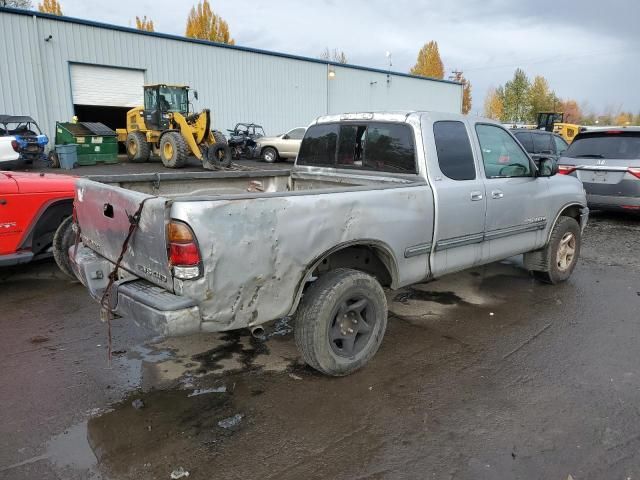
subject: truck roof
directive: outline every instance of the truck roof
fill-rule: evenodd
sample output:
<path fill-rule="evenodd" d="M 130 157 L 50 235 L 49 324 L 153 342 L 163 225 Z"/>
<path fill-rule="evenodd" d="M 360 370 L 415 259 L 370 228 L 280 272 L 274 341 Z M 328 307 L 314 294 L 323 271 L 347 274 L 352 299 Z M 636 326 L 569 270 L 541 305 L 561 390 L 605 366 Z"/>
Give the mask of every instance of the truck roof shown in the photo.
<path fill-rule="evenodd" d="M 352 112 L 337 114 L 319 116 L 312 124 L 321 123 L 332 123 L 344 121 L 364 121 L 366 120 L 392 122 L 406 122 L 411 115 L 422 116 L 424 115 L 437 117 L 440 119 L 461 120 L 471 118 L 467 115 L 456 113 L 429 111 L 403 110 L 396 110 L 394 111 L 381 111 L 359 112 Z M 473 116 L 473 119 L 489 123 L 497 123 L 496 121 L 486 118 Z"/>

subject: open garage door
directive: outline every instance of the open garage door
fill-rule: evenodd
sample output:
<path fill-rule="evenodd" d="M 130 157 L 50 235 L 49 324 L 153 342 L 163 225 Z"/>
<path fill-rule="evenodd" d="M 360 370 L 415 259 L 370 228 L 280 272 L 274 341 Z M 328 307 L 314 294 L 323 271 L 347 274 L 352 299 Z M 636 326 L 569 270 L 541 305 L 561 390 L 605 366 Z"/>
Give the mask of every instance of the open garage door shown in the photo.
<path fill-rule="evenodd" d="M 75 114 L 81 122 L 100 122 L 114 129 L 126 127 L 126 113 L 131 107 L 142 105 L 143 99 L 144 71 L 138 70 L 79 64 L 71 64 L 70 68 L 72 96 Z"/>

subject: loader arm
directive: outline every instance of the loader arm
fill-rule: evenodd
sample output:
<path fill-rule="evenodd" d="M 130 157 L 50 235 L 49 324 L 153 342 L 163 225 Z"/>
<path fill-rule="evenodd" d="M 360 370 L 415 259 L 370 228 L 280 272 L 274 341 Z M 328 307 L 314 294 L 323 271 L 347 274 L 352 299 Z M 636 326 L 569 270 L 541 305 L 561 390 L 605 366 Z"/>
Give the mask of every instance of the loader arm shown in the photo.
<path fill-rule="evenodd" d="M 173 115 L 172 119 L 179 128 L 181 135 L 185 140 L 191 152 L 197 159 L 202 160 L 203 156 L 198 143 L 196 140 L 197 130 L 193 128 L 198 124 L 204 115 L 200 115 L 200 116 L 194 127 L 188 124 L 185 118 L 182 114 L 175 112 Z"/>

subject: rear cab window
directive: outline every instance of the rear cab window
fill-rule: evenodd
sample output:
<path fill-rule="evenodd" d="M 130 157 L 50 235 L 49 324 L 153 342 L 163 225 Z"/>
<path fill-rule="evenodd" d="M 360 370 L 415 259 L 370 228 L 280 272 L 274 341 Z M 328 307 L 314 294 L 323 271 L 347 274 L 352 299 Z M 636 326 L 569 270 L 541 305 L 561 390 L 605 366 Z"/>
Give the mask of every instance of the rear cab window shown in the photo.
<path fill-rule="evenodd" d="M 522 145 L 528 153 L 534 153 L 534 150 L 531 132 L 525 131 L 514 132 L 514 135 Z"/>
<path fill-rule="evenodd" d="M 533 141 L 533 153 L 538 154 L 550 154 L 554 152 L 551 142 L 552 135 L 545 133 L 532 133 Z"/>
<path fill-rule="evenodd" d="M 627 160 L 634 159 L 640 159 L 640 131 L 628 131 L 615 130 L 602 132 L 581 134 L 575 138 L 563 155 L 564 157 L 577 158 L 601 158 Z"/>
<path fill-rule="evenodd" d="M 318 166 L 398 173 L 417 174 L 414 134 L 410 126 L 402 123 L 380 122 L 370 122 L 351 122 L 314 125 L 308 128 L 301 145 L 297 161 L 298 165 Z"/>

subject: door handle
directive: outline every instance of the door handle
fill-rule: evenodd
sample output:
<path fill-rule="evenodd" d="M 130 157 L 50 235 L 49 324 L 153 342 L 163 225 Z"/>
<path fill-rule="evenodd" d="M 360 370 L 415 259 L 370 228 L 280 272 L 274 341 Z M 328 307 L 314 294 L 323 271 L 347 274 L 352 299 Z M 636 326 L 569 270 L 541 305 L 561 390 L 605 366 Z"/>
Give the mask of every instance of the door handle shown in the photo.
<path fill-rule="evenodd" d="M 491 192 L 491 195 L 493 199 L 500 199 L 504 197 L 504 193 L 503 192 L 498 190 L 495 190 Z"/>
<path fill-rule="evenodd" d="M 474 191 L 470 193 L 471 201 L 479 201 L 483 199 L 483 195 L 482 192 L 478 191 Z"/>

